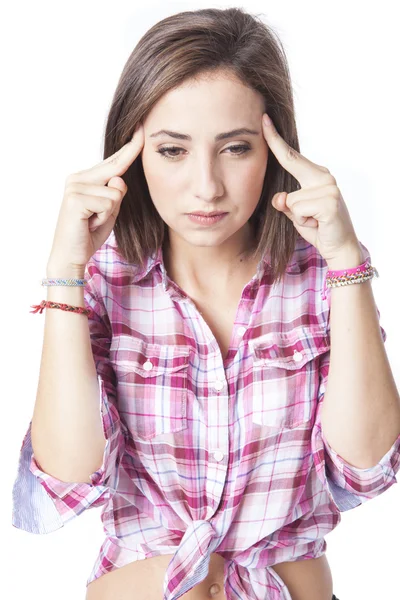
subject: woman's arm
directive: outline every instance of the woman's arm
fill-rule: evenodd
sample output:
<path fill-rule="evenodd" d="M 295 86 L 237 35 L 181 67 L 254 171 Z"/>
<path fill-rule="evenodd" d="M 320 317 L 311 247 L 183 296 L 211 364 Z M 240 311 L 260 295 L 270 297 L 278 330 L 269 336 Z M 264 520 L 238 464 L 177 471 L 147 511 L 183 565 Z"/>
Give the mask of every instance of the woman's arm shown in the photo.
<path fill-rule="evenodd" d="M 45 314 L 44 339 L 37 396 L 32 421 L 32 446 L 35 458 L 43 471 L 63 481 L 70 482 L 91 482 L 89 475 L 98 470 L 102 463 L 106 440 L 104 436 L 99 404 L 99 384 L 92 351 L 87 316 L 57 309 L 46 309 Z M 47 289 L 47 299 L 85 308 L 83 287 L 54 287 Z M 60 269 L 53 267 L 47 270 L 47 277 L 83 277 L 83 273 L 60 273 Z"/>
<path fill-rule="evenodd" d="M 400 433 L 400 399 L 386 353 L 381 333 L 377 311 L 370 280 L 364 283 L 334 288 L 330 288 L 331 296 L 330 322 L 331 344 L 329 375 L 321 412 L 322 429 L 327 440 L 333 449 L 348 462 L 358 468 L 368 468 L 377 464 L 390 448 Z M 353 268 L 362 263 L 364 259 L 359 252 L 355 251 L 334 264 L 329 264 L 328 268 L 334 270 L 338 269 Z"/>

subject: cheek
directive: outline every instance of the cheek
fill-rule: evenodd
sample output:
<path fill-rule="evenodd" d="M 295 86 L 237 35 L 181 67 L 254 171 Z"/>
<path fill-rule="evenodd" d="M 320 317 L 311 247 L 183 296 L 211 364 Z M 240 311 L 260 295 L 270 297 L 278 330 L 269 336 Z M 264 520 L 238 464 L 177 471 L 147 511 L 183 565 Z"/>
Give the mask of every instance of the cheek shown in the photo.
<path fill-rule="evenodd" d="M 142 157 L 143 170 L 151 198 L 162 197 L 166 193 L 168 196 L 168 190 L 169 186 L 166 186 L 165 177 L 163 170 L 158 163 L 157 157 L 147 155 Z"/>
<path fill-rule="evenodd" d="M 142 155 L 142 161 L 143 169 L 146 179 L 148 183 L 155 181 L 159 178 L 159 171 L 157 168 L 157 163 L 155 155 L 154 157 L 154 152 L 144 149 Z"/>
<path fill-rule="evenodd" d="M 171 167 L 167 160 L 163 159 L 156 151 L 152 150 L 153 151 L 143 152 L 142 159 L 143 170 L 146 179 L 150 194 L 159 195 L 161 190 L 163 196 L 173 195 L 173 189 L 177 188 L 180 182 L 178 176 Z"/>
<path fill-rule="evenodd" d="M 168 204 L 168 186 L 165 185 L 165 179 L 162 174 L 162 169 L 159 168 L 157 156 L 154 156 L 154 151 L 147 151 L 144 149 L 142 153 L 142 162 L 143 170 L 150 196 L 155 208 L 163 219 Z"/>
<path fill-rule="evenodd" d="M 235 186 L 240 189 L 250 197 L 255 196 L 259 196 L 261 192 L 266 172 L 267 165 L 267 161 L 263 159 L 248 163 L 245 169 L 238 169 L 236 173 L 237 177 L 235 182 Z"/>

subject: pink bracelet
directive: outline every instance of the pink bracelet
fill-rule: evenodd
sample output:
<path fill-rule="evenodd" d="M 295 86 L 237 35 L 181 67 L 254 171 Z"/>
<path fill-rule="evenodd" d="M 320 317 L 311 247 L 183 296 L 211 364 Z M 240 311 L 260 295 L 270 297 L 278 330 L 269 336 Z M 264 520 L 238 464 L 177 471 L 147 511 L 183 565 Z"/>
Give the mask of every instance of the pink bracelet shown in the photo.
<path fill-rule="evenodd" d="M 354 268 L 342 270 L 328 270 L 326 274 L 322 296 L 325 300 L 327 297 L 326 292 L 328 288 L 336 287 L 358 283 L 363 283 L 375 277 L 379 277 L 379 274 L 376 268 L 371 266 L 371 265 L 368 259 L 364 263 Z"/>

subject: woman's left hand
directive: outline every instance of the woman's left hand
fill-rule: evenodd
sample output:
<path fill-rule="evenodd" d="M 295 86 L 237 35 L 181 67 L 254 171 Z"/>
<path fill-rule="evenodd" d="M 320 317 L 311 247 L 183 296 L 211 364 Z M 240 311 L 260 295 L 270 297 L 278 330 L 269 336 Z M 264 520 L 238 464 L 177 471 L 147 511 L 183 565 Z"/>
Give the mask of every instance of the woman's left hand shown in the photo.
<path fill-rule="evenodd" d="M 342 257 L 349 256 L 349 252 L 361 252 L 361 248 L 352 223 L 348 210 L 335 179 L 326 167 L 315 164 L 292 148 L 287 143 L 279 134 L 273 124 L 267 125 L 262 118 L 262 126 L 266 142 L 280 164 L 299 181 L 301 189 L 290 193 L 284 192 L 279 192 L 271 199 L 274 208 L 285 213 L 301 236 L 316 248 L 329 265 L 339 263 Z"/>

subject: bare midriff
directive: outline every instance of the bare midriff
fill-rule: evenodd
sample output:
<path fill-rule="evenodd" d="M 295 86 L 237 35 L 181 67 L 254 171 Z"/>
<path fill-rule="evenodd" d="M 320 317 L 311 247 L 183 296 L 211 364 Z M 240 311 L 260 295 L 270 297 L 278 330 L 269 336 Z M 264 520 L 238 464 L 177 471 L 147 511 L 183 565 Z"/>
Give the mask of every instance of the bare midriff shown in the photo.
<path fill-rule="evenodd" d="M 85 600 L 150 600 L 162 600 L 163 594 L 163 582 L 166 569 L 173 555 L 169 554 L 156 556 L 134 562 L 108 573 L 89 583 Z M 283 562 L 272 566 L 287 586 L 293 600 L 331 600 L 333 593 L 332 577 L 329 565 L 325 554 L 316 559 L 308 559 L 291 562 Z M 180 598 L 184 600 L 226 600 L 224 589 L 224 559 L 219 553 L 212 553 L 210 559 L 209 572 L 205 579 Z"/>

